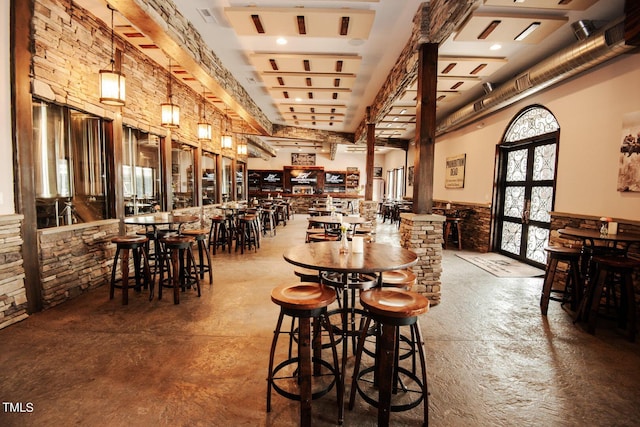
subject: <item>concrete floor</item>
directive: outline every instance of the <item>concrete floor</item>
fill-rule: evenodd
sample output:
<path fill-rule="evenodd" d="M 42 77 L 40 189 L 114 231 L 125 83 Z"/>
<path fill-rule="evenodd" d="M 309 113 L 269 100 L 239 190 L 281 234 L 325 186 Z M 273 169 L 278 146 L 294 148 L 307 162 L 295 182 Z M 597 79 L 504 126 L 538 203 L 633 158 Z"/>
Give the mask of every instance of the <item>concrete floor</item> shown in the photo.
<path fill-rule="evenodd" d="M 271 414 L 264 410 L 269 347 L 279 308 L 270 301 L 270 290 L 277 285 L 298 280 L 282 257 L 284 247 L 304 242 L 305 215 L 299 215 L 273 238 L 267 237 L 258 253 L 215 255 L 213 287 L 204 281 L 201 299 L 191 290 L 183 294 L 179 306 L 174 306 L 168 293 L 162 301 L 149 302 L 146 295 L 130 295 L 129 306 L 122 306 L 119 299 L 109 300 L 106 286 L 0 331 L 0 426 L 286 426 L 298 424 L 298 404 L 274 394 Z M 456 257 L 453 249 L 444 252 L 442 302 L 420 318 L 426 344 L 430 394 L 430 422 L 432 426 L 640 426 L 640 353 L 638 344 L 628 343 L 621 333 L 603 321 L 594 337 L 572 323 L 570 315 L 552 301 L 547 319 L 540 315 L 538 303 L 542 279 L 500 279 Z M 313 403 L 315 426 L 335 425 L 336 416 L 334 391 Z M 345 426 L 375 426 L 377 412 L 359 399 L 354 411 L 346 411 Z M 393 426 L 420 425 L 421 407 L 390 415 Z M 379 226 L 378 241 L 395 241 L 397 229 L 392 225 Z M 21 403 L 24 413 L 10 413 L 8 402 Z"/>

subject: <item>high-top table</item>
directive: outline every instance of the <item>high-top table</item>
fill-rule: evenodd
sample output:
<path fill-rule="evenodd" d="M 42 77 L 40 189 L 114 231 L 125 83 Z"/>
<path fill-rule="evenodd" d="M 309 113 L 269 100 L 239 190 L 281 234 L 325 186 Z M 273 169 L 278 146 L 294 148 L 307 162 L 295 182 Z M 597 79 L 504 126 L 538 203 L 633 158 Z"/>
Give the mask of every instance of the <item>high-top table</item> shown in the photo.
<path fill-rule="evenodd" d="M 592 299 L 596 297 L 593 294 L 593 281 L 589 276 L 589 271 L 590 256 L 599 248 L 610 249 L 612 252 L 625 253 L 631 244 L 640 243 L 640 234 L 620 232 L 613 234 L 602 234 L 599 230 L 567 227 L 557 230 L 561 237 L 581 240 L 583 244 L 582 249 L 582 260 L 581 275 L 583 283 L 578 285 L 585 289 L 582 299 L 579 303 L 575 318 L 576 321 L 582 320 L 587 322 L 588 318 L 588 308 L 591 304 Z"/>
<path fill-rule="evenodd" d="M 364 249 L 362 253 L 354 253 L 350 250 L 347 254 L 340 253 L 340 242 L 317 242 L 290 247 L 283 254 L 285 260 L 293 265 L 318 271 L 320 275 L 323 271 L 343 273 L 343 295 L 346 295 L 348 288 L 348 277 L 350 273 L 368 273 L 377 275 L 378 286 L 382 285 L 382 272 L 407 268 L 417 263 L 418 259 L 417 255 L 411 251 L 403 248 L 381 243 L 364 243 Z M 342 380 L 344 385 L 347 356 L 347 338 L 346 335 L 343 339 L 341 370 Z M 347 333 L 348 323 L 347 316 L 342 316 L 342 332 Z M 343 305 L 347 305 L 347 300 L 343 299 Z"/>
<path fill-rule="evenodd" d="M 184 224 L 198 222 L 200 218 L 194 215 L 174 215 L 170 213 L 158 213 L 152 214 L 138 216 L 126 217 L 123 222 L 128 225 L 142 225 L 148 230 L 150 226 L 152 229 L 152 234 L 151 239 L 154 243 L 154 248 L 157 252 L 159 247 L 158 236 L 158 226 L 168 226 L 172 229 L 177 226 L 176 232 L 180 235 L 181 229 Z M 154 276 L 155 274 L 155 266 L 154 268 Z M 158 256 L 159 252 L 155 255 Z"/>

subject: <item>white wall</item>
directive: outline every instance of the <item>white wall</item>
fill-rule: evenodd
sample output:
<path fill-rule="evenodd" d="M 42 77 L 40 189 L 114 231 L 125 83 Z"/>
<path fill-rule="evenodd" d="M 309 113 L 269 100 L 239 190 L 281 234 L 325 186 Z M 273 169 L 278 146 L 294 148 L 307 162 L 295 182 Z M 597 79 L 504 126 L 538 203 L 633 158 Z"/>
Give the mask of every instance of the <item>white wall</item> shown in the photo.
<path fill-rule="evenodd" d="M 13 160 L 11 114 L 10 67 L 10 1 L 2 2 L 0 14 L 0 53 L 0 124 L 0 141 L 0 170 L 4 170 L 3 177 L 0 181 L 0 215 L 11 214 L 15 213 L 13 183 L 13 174 L 6 171 L 13 171 Z"/>
<path fill-rule="evenodd" d="M 573 214 L 616 217 L 614 218 L 640 221 L 640 193 L 621 193 L 616 190 L 620 144 L 622 139 L 622 119 L 624 114 L 640 110 L 640 54 L 628 54 L 615 59 L 584 76 L 566 82 L 533 96 L 469 126 L 438 138 L 435 149 L 434 194 L 435 199 L 481 203 L 490 203 L 493 188 L 494 166 L 496 148 L 512 118 L 525 107 L 532 104 L 541 104 L 554 114 L 560 125 L 560 138 L 555 211 Z M 446 157 L 467 153 L 465 185 L 464 189 L 444 189 L 444 166 Z"/>

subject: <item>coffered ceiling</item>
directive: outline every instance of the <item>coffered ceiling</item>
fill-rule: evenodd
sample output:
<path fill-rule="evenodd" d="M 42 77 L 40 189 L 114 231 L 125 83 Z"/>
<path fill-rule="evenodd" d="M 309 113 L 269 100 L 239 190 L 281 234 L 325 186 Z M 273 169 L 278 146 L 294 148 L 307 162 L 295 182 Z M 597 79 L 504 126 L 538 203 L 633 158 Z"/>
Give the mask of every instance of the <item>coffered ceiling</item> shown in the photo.
<path fill-rule="evenodd" d="M 245 0 L 173 0 L 179 10 L 197 30 L 224 66 L 230 71 L 272 123 L 340 132 L 354 132 L 365 116 L 366 108 L 371 104 L 410 37 L 420 0 L 267 0 L 250 2 Z M 437 97 L 437 115 L 439 119 L 476 100 L 491 86 L 498 85 L 562 48 L 576 42 L 572 24 L 580 20 L 588 20 L 597 28 L 623 15 L 624 0 L 476 0 L 463 20 L 455 24 L 455 31 L 439 46 Z M 383 139 L 414 138 L 417 85 L 415 81 L 408 89 L 396 94 L 391 110 L 376 122 L 376 136 Z M 157 41 L 137 29 L 137 23 L 124 20 L 117 16 L 117 32 L 164 67 L 168 62 Z M 76 2 L 109 23 L 105 0 L 80 0 Z M 173 69 L 174 74 L 200 93 L 202 85 L 178 62 Z M 320 149 L 318 141 L 285 141 L 281 143 Z M 224 112 L 225 104 L 218 98 L 209 95 L 208 99 Z M 277 147 L 279 139 L 270 138 L 269 142 Z"/>

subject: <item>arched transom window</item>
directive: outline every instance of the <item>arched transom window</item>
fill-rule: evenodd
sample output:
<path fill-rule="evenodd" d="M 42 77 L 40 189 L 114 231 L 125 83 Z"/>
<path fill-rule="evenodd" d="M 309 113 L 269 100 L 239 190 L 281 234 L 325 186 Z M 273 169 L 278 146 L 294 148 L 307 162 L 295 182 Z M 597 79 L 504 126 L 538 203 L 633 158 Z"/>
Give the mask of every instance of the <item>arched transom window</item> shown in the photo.
<path fill-rule="evenodd" d="M 559 130 L 559 125 L 556 119 L 550 111 L 542 107 L 533 107 L 522 112 L 512 123 L 505 135 L 504 142 L 514 142 L 553 132 Z"/>

